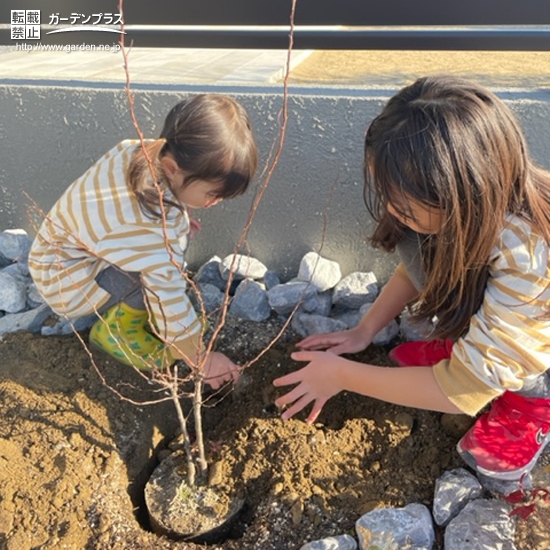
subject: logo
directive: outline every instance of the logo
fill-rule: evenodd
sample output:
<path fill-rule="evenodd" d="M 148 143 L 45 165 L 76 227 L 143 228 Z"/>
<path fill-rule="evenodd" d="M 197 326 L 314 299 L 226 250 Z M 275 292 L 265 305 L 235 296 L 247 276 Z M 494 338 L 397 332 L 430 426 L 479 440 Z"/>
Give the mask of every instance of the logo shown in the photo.
<path fill-rule="evenodd" d="M 40 10 L 11 10 L 11 40 L 40 40 Z"/>
<path fill-rule="evenodd" d="M 89 15 L 73 12 L 67 17 L 61 17 L 59 13 L 50 14 L 47 28 L 56 27 L 61 24 L 60 28 L 55 28 L 44 33 L 46 35 L 71 32 L 86 31 L 104 32 L 120 34 L 127 34 L 119 28 L 123 23 L 121 13 L 93 13 Z M 32 10 L 11 10 L 11 40 L 40 40 L 41 36 L 41 14 L 40 10 L 30 9 Z"/>
<path fill-rule="evenodd" d="M 545 431 L 544 433 L 542 429 L 539 429 L 536 434 L 536 441 L 539 446 L 543 445 L 550 432 L 550 430 Z"/>

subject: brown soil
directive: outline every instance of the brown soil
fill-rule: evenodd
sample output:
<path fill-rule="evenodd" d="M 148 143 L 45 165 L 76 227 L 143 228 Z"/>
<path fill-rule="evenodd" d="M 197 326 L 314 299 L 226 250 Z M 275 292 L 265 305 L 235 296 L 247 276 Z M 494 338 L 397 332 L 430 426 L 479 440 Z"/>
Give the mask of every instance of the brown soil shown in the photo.
<path fill-rule="evenodd" d="M 0 437 L 0 550 L 195 549 L 203 546 L 161 538 L 150 531 L 143 505 L 143 488 L 159 457 L 177 433 L 175 415 L 169 402 L 141 405 L 130 402 L 155 401 L 164 395 L 144 377 L 103 357 L 96 357 L 102 380 L 77 336 L 47 337 L 23 333 L 7 335 L 0 344 L 0 396 L 2 407 Z M 287 356 L 295 337 L 289 334 L 245 373 L 237 388 L 207 408 L 204 415 L 208 450 L 218 486 L 228 481 L 244 484 L 248 504 L 229 541 L 210 547 L 220 550 L 296 550 L 308 541 L 352 531 L 355 520 L 362 514 L 380 506 L 401 506 L 415 501 L 431 506 L 435 479 L 445 470 L 462 465 L 453 447 L 469 420 L 398 407 L 351 394 L 342 394 L 329 401 L 315 426 L 306 424 L 302 418 L 283 422 L 273 404 L 276 392 L 271 380 L 297 367 Z M 232 321 L 220 341 L 220 349 L 241 362 L 254 356 L 280 327 L 276 320 L 261 324 Z M 549 509 L 541 507 L 518 525 L 517 546 L 519 550 L 541 550 L 550 548 Z M 385 350 L 372 348 L 363 355 L 365 361 L 387 364 Z M 109 386 L 127 398 L 122 400 Z"/>

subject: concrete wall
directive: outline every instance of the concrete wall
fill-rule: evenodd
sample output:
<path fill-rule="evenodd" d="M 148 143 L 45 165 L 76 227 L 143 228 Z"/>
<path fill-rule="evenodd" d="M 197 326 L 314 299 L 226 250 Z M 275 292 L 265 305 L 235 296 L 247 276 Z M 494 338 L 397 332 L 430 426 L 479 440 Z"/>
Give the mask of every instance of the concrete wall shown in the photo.
<path fill-rule="evenodd" d="M 368 123 L 396 90 L 378 89 L 299 89 L 290 89 L 288 126 L 283 151 L 249 234 L 248 241 L 251 254 L 288 279 L 294 275 L 302 255 L 313 249 L 340 263 L 345 274 L 358 270 L 373 270 L 381 281 L 386 279 L 394 264 L 394 259 L 369 248 L 364 241 L 373 227 L 362 201 L 362 157 L 363 135 Z M 83 173 L 99 157 L 121 139 L 136 137 L 128 112 L 126 95 L 122 90 L 60 86 L 13 86 L 0 86 L 0 137 L 2 146 L 0 168 L 0 230 L 23 227 L 34 233 L 27 209 L 33 201 L 47 211 L 67 185 Z M 204 87 L 199 90 L 190 88 L 157 90 L 143 89 L 135 91 L 136 112 L 145 137 L 157 137 L 166 112 L 189 92 L 213 91 L 231 94 L 243 103 L 251 115 L 264 167 L 277 144 L 282 97 L 280 89 L 240 88 L 215 89 Z M 196 214 L 204 228 L 191 245 L 188 256 L 191 267 L 197 266 L 215 254 L 223 256 L 231 252 L 247 217 L 253 194 L 252 190 L 248 195 Z M 523 124 L 534 158 L 545 167 L 550 168 L 550 90 L 516 90 L 499 93 L 516 113 Z"/>

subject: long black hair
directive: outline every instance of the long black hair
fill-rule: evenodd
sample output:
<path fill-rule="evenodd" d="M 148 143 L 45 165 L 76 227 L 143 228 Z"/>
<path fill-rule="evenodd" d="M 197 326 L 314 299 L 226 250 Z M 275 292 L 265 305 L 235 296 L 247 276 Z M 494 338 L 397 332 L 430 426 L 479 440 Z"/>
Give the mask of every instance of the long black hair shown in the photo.
<path fill-rule="evenodd" d="M 447 76 L 435 76 L 420 79 L 391 98 L 381 113 L 371 124 L 366 134 L 364 171 L 366 204 L 377 225 L 371 240 L 373 245 L 389 251 L 394 250 L 406 227 L 388 212 L 388 203 L 403 217 L 411 217 L 410 200 L 441 211 L 443 221 L 439 232 L 426 238 L 422 247 L 423 269 L 426 281 L 414 312 L 417 320 L 438 317 L 437 334 L 447 337 L 458 337 L 467 330 L 472 316 L 481 306 L 487 282 L 489 257 L 508 214 L 514 214 L 527 220 L 550 243 L 550 173 L 535 165 L 529 157 L 523 132 L 511 110 L 494 94 L 475 83 Z"/>

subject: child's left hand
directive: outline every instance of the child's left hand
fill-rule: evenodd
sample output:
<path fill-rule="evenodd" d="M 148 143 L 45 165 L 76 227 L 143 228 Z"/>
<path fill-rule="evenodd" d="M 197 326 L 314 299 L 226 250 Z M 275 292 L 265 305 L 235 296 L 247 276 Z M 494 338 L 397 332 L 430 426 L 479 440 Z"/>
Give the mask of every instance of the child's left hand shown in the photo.
<path fill-rule="evenodd" d="M 238 366 L 234 363 L 226 356 L 219 352 L 211 352 L 204 366 L 203 375 L 204 373 L 204 381 L 211 386 L 213 390 L 219 389 L 224 384 L 232 380 L 235 384 L 238 380 L 240 375 Z"/>
<path fill-rule="evenodd" d="M 291 405 L 282 415 L 282 419 L 288 419 L 300 411 L 313 401 L 313 406 L 306 421 L 311 424 L 316 420 L 326 402 L 332 397 L 344 389 L 339 374 L 339 365 L 344 359 L 329 352 L 305 351 L 292 353 L 291 358 L 297 361 L 309 361 L 308 365 L 299 370 L 274 380 L 273 385 L 278 386 L 297 384 L 292 390 L 275 401 L 276 406 L 281 407 Z"/>
<path fill-rule="evenodd" d="M 193 238 L 196 232 L 201 231 L 202 227 L 198 221 L 190 216 L 189 215 L 190 233 L 190 237 Z"/>

